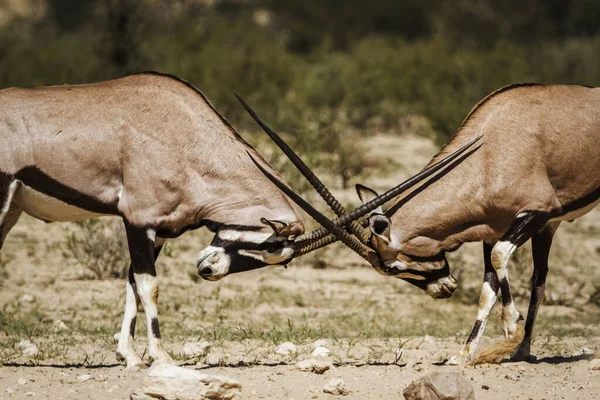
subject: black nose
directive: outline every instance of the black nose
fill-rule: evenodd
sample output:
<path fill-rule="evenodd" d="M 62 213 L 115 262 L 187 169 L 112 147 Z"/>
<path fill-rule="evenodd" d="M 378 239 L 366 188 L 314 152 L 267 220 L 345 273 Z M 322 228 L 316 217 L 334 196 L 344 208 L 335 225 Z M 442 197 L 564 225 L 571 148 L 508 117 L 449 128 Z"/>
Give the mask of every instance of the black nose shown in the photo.
<path fill-rule="evenodd" d="M 198 274 L 203 277 L 208 277 L 212 276 L 213 272 L 212 268 L 206 267 L 202 268 L 204 269 L 198 270 Z"/>

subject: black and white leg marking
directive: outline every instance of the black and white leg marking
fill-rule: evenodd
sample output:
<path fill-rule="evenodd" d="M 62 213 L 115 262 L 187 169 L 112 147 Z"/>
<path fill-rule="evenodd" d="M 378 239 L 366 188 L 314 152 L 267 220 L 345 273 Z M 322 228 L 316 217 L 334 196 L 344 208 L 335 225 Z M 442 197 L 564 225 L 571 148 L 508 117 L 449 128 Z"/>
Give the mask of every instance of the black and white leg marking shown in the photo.
<path fill-rule="evenodd" d="M 138 367 L 143 368 L 146 366 L 136 352 L 134 346 L 134 340 L 135 330 L 138 308 L 140 303 L 140 299 L 137 293 L 133 270 L 133 266 L 130 265 L 127 284 L 126 285 L 126 297 L 125 310 L 119 340 L 117 351 L 117 359 L 126 361 L 127 368 L 133 368 Z"/>
<path fill-rule="evenodd" d="M 469 337 L 467 343 L 458 356 L 453 356 L 448 360 L 448 364 L 458 364 L 470 361 L 475 355 L 489 315 L 496 301 L 498 288 L 501 289 L 503 306 L 502 317 L 505 336 L 509 337 L 515 334 L 517 329 L 517 323 L 521 316 L 516 309 L 510 290 L 507 267 L 510 257 L 514 251 L 540 230 L 549 219 L 549 214 L 535 211 L 530 211 L 519 214 L 505 235 L 490 249 L 488 245 L 484 245 L 485 272 L 484 281 L 480 298 L 477 320 Z M 495 281 L 491 276 L 496 275 Z"/>
<path fill-rule="evenodd" d="M 518 320 L 522 318 L 516 308 L 510 290 L 507 267 L 510 257 L 514 251 L 532 237 L 544 227 L 550 218 L 547 213 L 536 211 L 527 211 L 519 214 L 508 231 L 492 250 L 491 257 L 492 265 L 496 271 L 499 282 L 502 295 L 502 319 L 505 338 L 511 337 L 516 333 Z"/>
<path fill-rule="evenodd" d="M 479 301 L 479 308 L 476 321 L 464 347 L 458 355 L 452 357 L 448 360 L 448 364 L 453 365 L 457 365 L 471 360 L 474 356 L 486 326 L 489 314 L 496 302 L 499 288 L 499 283 L 496 272 L 491 263 L 491 258 L 492 246 L 484 242 L 483 247 L 485 271 L 484 272 L 484 280 Z"/>
<path fill-rule="evenodd" d="M 17 188 L 18 183 L 12 176 L 0 172 L 0 250 L 2 247 L 5 239 L 9 231 L 17 222 L 22 211 L 11 201 Z"/>
<path fill-rule="evenodd" d="M 163 242 L 161 238 L 157 239 L 154 231 L 138 228 L 125 223 L 131 258 L 130 276 L 127 285 L 127 294 L 124 318 L 120 337 L 118 350 L 122 357 L 126 359 L 128 367 L 138 366 L 141 361 L 133 349 L 133 340 L 138 304 L 141 303 L 145 312 L 148 331 L 150 357 L 157 363 L 173 363 L 172 359 L 163 348 L 159 327 L 157 306 L 158 300 L 158 282 L 155 267 L 155 260 L 159 253 Z"/>
<path fill-rule="evenodd" d="M 518 350 L 512 358 L 513 361 L 525 361 L 530 359 L 530 348 L 534 325 L 538 309 L 544 299 L 545 284 L 548 271 L 548 257 L 554 235 L 561 221 L 556 221 L 550 222 L 540 231 L 532 237 L 532 252 L 534 267 L 531 279 L 531 293 L 526 322 L 525 327 L 525 334 L 522 342 Z"/>

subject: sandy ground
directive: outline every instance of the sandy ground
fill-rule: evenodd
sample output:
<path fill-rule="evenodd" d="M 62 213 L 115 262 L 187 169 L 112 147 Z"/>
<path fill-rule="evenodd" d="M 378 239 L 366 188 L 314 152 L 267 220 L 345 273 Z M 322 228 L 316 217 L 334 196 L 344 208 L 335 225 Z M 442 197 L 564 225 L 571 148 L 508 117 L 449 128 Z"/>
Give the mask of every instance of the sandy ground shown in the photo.
<path fill-rule="evenodd" d="M 342 398 L 353 399 L 383 399 L 402 398 L 402 392 L 408 383 L 428 372 L 460 370 L 472 384 L 477 399 L 600 399 L 600 380 L 598 371 L 589 371 L 587 357 L 549 357 L 540 359 L 536 364 L 517 363 L 472 367 L 452 367 L 433 364 L 427 359 L 446 347 L 458 350 L 458 344 L 448 345 L 442 341 L 437 340 L 429 345 L 430 351 L 405 350 L 402 365 L 352 365 L 344 364 L 322 375 L 300 371 L 292 364 L 280 363 L 264 366 L 260 365 L 249 367 L 203 367 L 203 371 L 209 374 L 222 375 L 237 379 L 242 384 L 242 399 L 331 399 L 339 396 L 322 393 L 322 387 L 332 378 L 342 378 L 349 393 Z M 0 399 L 125 399 L 133 389 L 139 385 L 144 373 L 125 370 L 122 366 L 92 368 L 24 367 L 5 367 L 0 370 Z M 27 379 L 26 383 L 19 383 L 19 379 Z"/>
<path fill-rule="evenodd" d="M 342 377 L 349 392 L 346 399 L 381 399 L 402 398 L 401 392 L 414 379 L 432 371 L 461 370 L 473 385 L 478 399 L 600 399 L 600 371 L 589 371 L 589 360 L 600 348 L 600 310 L 590 300 L 600 279 L 600 270 L 596 267 L 600 244 L 600 213 L 596 211 L 559 231 L 551 256 L 548 298 L 540 311 L 532 348 L 539 362 L 457 367 L 443 366 L 443 361 L 460 350 L 473 324 L 482 272 L 480 244 L 466 245 L 451 256 L 451 263 L 464 268 L 462 289 L 450 300 L 433 300 L 404 282 L 379 276 L 346 250 L 337 245 L 294 262 L 288 269 L 268 268 L 235 275 L 214 284 L 196 279 L 193 263 L 196 255 L 211 239 L 202 231 L 193 232 L 169 244 L 158 262 L 161 290 L 159 307 L 160 323 L 166 348 L 180 364 L 240 380 L 244 399 L 329 399 L 335 397 L 320 390 L 331 378 Z M 96 281 L 82 279 L 86 271 L 65 254 L 64 238 L 74 230 L 69 225 L 45 224 L 24 216 L 10 236 L 2 252 L 12 260 L 7 264 L 9 274 L 0 291 L 0 399 L 126 399 L 146 373 L 129 371 L 115 361 L 113 334 L 119 330 L 124 304 L 124 281 L 115 280 Z M 400 166 L 396 175 L 366 180 L 380 191 L 416 171 L 436 151 L 432 143 L 422 139 L 384 136 L 370 140 L 372 155 L 385 157 L 398 153 L 397 159 L 411 161 Z M 528 299 L 527 282 L 531 269 L 528 249 L 523 249 L 511 267 L 511 283 L 515 289 L 518 310 L 525 314 Z M 299 371 L 294 364 L 310 357 L 315 340 L 327 339 L 330 360 L 337 368 L 322 375 Z M 493 313 L 483 341 L 484 347 L 502 339 L 498 306 Z M 200 358 L 191 358 L 181 354 L 185 342 L 207 340 L 211 348 Z M 144 317 L 140 314 L 136 339 L 139 355 L 146 353 Z M 39 355 L 27 356 L 15 347 L 22 340 L 29 340 L 39 346 Z M 287 340 L 297 344 L 298 352 L 287 356 L 276 354 L 276 347 Z M 345 202 L 357 204 L 352 191 L 336 191 Z M 56 319 L 64 322 L 66 330 L 55 329 Z"/>

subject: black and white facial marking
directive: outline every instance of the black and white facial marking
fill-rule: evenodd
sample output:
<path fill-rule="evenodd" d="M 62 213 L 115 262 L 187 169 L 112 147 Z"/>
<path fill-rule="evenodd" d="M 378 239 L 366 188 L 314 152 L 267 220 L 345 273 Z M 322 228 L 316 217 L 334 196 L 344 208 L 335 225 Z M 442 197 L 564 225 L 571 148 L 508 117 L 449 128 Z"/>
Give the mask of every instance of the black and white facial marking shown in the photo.
<path fill-rule="evenodd" d="M 457 280 L 451 275 L 449 266 L 444 252 L 432 257 L 421 257 L 411 256 L 398 258 L 393 262 L 386 265 L 387 269 L 386 274 L 391 275 L 404 280 L 421 289 L 434 298 L 447 298 L 451 296 L 458 286 Z"/>
<path fill-rule="evenodd" d="M 213 240 L 209 246 L 199 253 L 196 265 L 199 275 L 208 280 L 215 281 L 220 279 L 229 274 L 252 270 L 270 265 L 284 265 L 291 261 L 293 254 L 291 237 L 285 237 L 281 235 L 287 224 L 279 221 L 269 221 L 268 226 L 224 225 L 217 227 Z"/>

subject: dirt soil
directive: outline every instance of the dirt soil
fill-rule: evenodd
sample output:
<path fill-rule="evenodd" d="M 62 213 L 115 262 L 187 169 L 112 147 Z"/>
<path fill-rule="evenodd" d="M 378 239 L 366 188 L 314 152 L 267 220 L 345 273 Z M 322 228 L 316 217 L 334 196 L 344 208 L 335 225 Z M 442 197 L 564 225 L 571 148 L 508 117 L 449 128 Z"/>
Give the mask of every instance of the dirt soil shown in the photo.
<path fill-rule="evenodd" d="M 295 261 L 288 269 L 272 267 L 235 275 L 214 284 L 197 279 L 193 265 L 196 255 L 210 240 L 210 236 L 198 230 L 168 244 L 158 262 L 160 285 L 159 319 L 166 347 L 179 364 L 240 380 L 244 399 L 399 399 L 410 381 L 432 371 L 461 371 L 473 385 L 477 399 L 600 399 L 600 372 L 587 369 L 600 345 L 600 311 L 596 305 L 600 270 L 596 267 L 600 244 L 600 215 L 597 211 L 559 230 L 551 256 L 547 300 L 540 310 L 532 350 L 539 360 L 535 363 L 509 363 L 475 366 L 444 366 L 443 362 L 462 348 L 474 321 L 483 268 L 480 244 L 466 245 L 451 256 L 451 265 L 464 268 L 462 289 L 450 300 L 435 300 L 402 281 L 380 276 L 339 245 Z M 11 233 L 3 249 L 8 275 L 0 288 L 0 380 L 0 399 L 126 399 L 139 384 L 146 371 L 130 371 L 115 360 L 113 335 L 120 330 L 125 294 L 123 280 L 85 280 L 89 271 L 72 260 L 64 246 L 65 238 L 76 231 L 70 224 L 45 224 L 25 216 Z M 398 155 L 395 160 L 410 160 L 410 164 L 397 166 L 399 172 L 366 182 L 380 190 L 415 172 L 437 149 L 426 139 L 383 136 L 370 140 L 371 152 L 379 157 Z M 531 273 L 530 253 L 524 248 L 509 270 L 518 308 L 525 315 L 528 300 L 527 282 Z M 297 370 L 296 362 L 310 357 L 316 340 L 326 339 L 329 356 L 325 357 L 337 367 L 321 375 Z M 490 318 L 483 347 L 503 339 L 498 305 Z M 205 354 L 195 358 L 181 353 L 185 342 L 206 340 L 211 344 Z M 322 393 L 322 387 L 335 376 L 343 379 L 349 394 L 343 397 Z M 146 329 L 139 315 L 136 342 L 139 355 L 146 354 Z M 21 340 L 29 340 L 40 349 L 37 355 L 26 355 L 17 347 Z M 276 353 L 277 346 L 288 341 L 297 345 L 297 351 L 286 356 Z M 357 204 L 353 191 L 336 191 L 345 202 Z M 65 324 L 58 329 L 57 319 Z"/>

